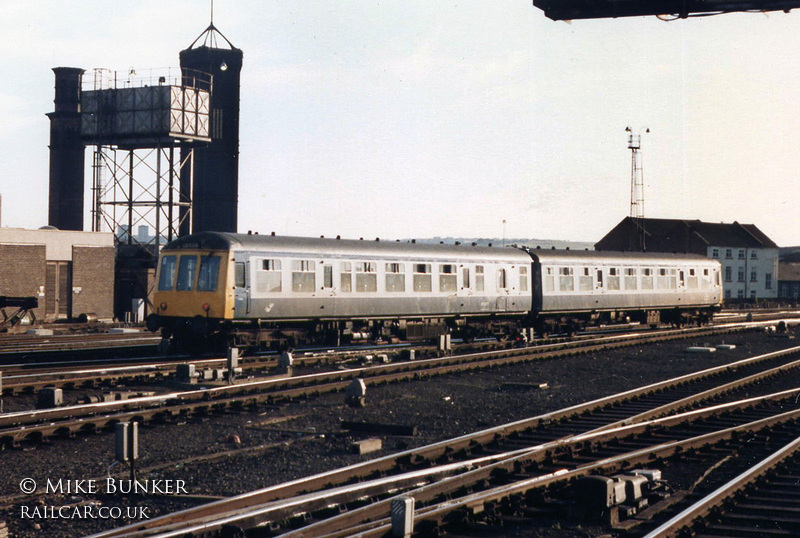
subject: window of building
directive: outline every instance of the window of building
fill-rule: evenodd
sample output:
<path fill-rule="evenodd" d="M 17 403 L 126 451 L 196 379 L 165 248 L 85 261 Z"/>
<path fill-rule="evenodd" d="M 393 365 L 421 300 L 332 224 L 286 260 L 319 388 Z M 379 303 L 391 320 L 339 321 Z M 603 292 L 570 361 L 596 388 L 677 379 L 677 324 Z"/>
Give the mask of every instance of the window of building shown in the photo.
<path fill-rule="evenodd" d="M 738 282 L 744 282 L 745 280 L 745 271 L 744 267 L 739 267 L 738 270 L 737 277 Z"/>
<path fill-rule="evenodd" d="M 765 273 L 765 288 L 768 289 L 772 289 L 772 274 L 770 273 Z"/>
<path fill-rule="evenodd" d="M 180 257 L 176 290 L 181 291 L 192 291 L 194 284 L 194 280 L 197 268 L 197 257 L 184 255 Z"/>
<path fill-rule="evenodd" d="M 744 290 L 741 290 L 741 289 L 737 291 L 737 298 L 742 299 L 744 298 Z"/>
<path fill-rule="evenodd" d="M 756 290 L 751 290 L 750 294 L 750 298 L 753 299 L 757 298 L 756 297 Z"/>
<path fill-rule="evenodd" d="M 385 277 L 386 289 L 387 292 L 405 292 L 405 273 L 404 264 L 400 263 L 386 263 L 385 268 L 386 273 Z"/>
<path fill-rule="evenodd" d="M 352 266 L 351 262 L 340 262 L 340 288 L 342 292 L 348 293 L 352 292 Z"/>
<path fill-rule="evenodd" d="M 732 259 L 732 249 L 726 249 L 726 259 Z"/>
<path fill-rule="evenodd" d="M 719 248 L 713 248 L 712 251 L 712 258 L 719 258 Z"/>
<path fill-rule="evenodd" d="M 743 249 L 739 249 L 738 254 L 738 259 L 742 260 L 745 259 L 745 250 Z"/>
<path fill-rule="evenodd" d="M 731 291 L 729 290 L 725 290 L 725 297 L 726 299 L 730 299 L 731 297 Z"/>
<path fill-rule="evenodd" d="M 439 292 L 457 292 L 457 269 L 455 264 L 443 264 L 439 266 Z"/>
<path fill-rule="evenodd" d="M 731 282 L 732 280 L 732 268 L 730 267 L 725 267 L 725 281 L 727 282 Z"/>
<path fill-rule="evenodd" d="M 750 254 L 750 258 L 754 260 L 758 259 L 757 252 L 756 250 L 751 250 Z"/>
<path fill-rule="evenodd" d="M 261 261 L 261 267 L 256 271 L 255 284 L 257 292 L 266 293 L 282 292 L 282 283 L 281 260 L 273 259 L 266 259 Z"/>
<path fill-rule="evenodd" d="M 161 261 L 159 279 L 159 283 L 158 287 L 159 291 L 168 291 L 172 290 L 175 277 L 176 263 L 176 255 L 163 255 Z"/>
<path fill-rule="evenodd" d="M 750 275 L 750 282 L 757 282 L 757 271 L 753 270 Z"/>
<path fill-rule="evenodd" d="M 198 275 L 197 291 L 213 292 L 217 290 L 217 284 L 221 259 L 220 256 L 205 256 L 200 258 L 200 267 Z"/>
<path fill-rule="evenodd" d="M 484 266 L 478 264 L 475 268 L 476 277 L 475 278 L 476 291 L 483 292 L 485 288 L 484 285 Z"/>
<path fill-rule="evenodd" d="M 356 287 L 356 292 L 377 292 L 377 264 L 374 262 L 356 262 L 355 265 Z"/>
<path fill-rule="evenodd" d="M 520 266 L 519 270 L 520 280 L 520 285 L 519 289 L 524 292 L 528 290 L 528 266 Z"/>
<path fill-rule="evenodd" d="M 432 292 L 432 287 L 431 264 L 413 264 L 413 283 L 415 292 Z"/>

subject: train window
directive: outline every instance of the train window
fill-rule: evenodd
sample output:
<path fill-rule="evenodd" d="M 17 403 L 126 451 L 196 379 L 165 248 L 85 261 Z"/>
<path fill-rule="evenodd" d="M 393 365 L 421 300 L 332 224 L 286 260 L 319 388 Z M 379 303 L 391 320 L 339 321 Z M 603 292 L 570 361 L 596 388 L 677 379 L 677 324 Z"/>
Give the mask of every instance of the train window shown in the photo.
<path fill-rule="evenodd" d="M 698 281 L 697 271 L 693 268 L 689 268 L 689 275 L 687 281 L 688 287 L 691 289 L 697 289 L 699 285 L 699 279 Z"/>
<path fill-rule="evenodd" d="M 257 292 L 268 293 L 282 292 L 282 283 L 281 260 L 273 259 L 262 260 L 260 271 L 256 271 L 255 286 Z"/>
<path fill-rule="evenodd" d="M 669 276 L 666 268 L 658 268 L 658 274 L 656 284 L 657 289 L 669 289 Z"/>
<path fill-rule="evenodd" d="M 356 278 L 356 292 L 377 292 L 377 264 L 374 262 L 356 262 L 355 266 Z"/>
<path fill-rule="evenodd" d="M 173 284 L 175 276 L 176 262 L 176 256 L 172 255 L 162 256 L 159 279 L 159 283 L 158 287 L 159 291 L 169 291 L 173 289 Z"/>
<path fill-rule="evenodd" d="M 520 280 L 520 285 L 519 289 L 524 292 L 528 290 L 528 266 L 520 266 L 519 270 Z"/>
<path fill-rule="evenodd" d="M 476 287 L 476 291 L 481 292 L 485 291 L 484 280 L 484 266 L 480 265 L 475 266 L 476 279 L 475 277 L 476 283 L 475 281 Z"/>
<path fill-rule="evenodd" d="M 637 283 L 637 268 L 624 268 L 624 285 L 626 290 L 635 290 L 638 288 Z"/>
<path fill-rule="evenodd" d="M 602 288 L 604 284 L 603 274 L 603 270 L 598 270 L 596 271 L 597 279 L 597 284 L 598 288 Z"/>
<path fill-rule="evenodd" d="M 608 271 L 609 271 L 607 282 L 607 289 L 612 290 L 620 290 L 620 282 L 619 269 L 614 267 L 610 267 Z"/>
<path fill-rule="evenodd" d="M 457 291 L 457 285 L 456 266 L 452 264 L 443 264 L 439 266 L 439 292 L 453 292 Z"/>
<path fill-rule="evenodd" d="M 555 278 L 553 272 L 553 267 L 546 267 L 544 277 L 544 291 L 551 292 L 555 290 Z"/>
<path fill-rule="evenodd" d="M 591 276 L 591 270 L 587 267 L 583 267 L 583 274 L 579 276 L 578 280 L 579 290 L 582 291 L 592 291 L 594 284 L 593 280 Z"/>
<path fill-rule="evenodd" d="M 323 265 L 323 283 L 322 288 L 333 288 L 333 267 L 330 265 Z"/>
<path fill-rule="evenodd" d="M 574 291 L 573 267 L 563 267 L 559 269 L 559 287 L 560 291 Z"/>
<path fill-rule="evenodd" d="M 500 267 L 497 272 L 497 285 L 498 289 L 503 289 L 507 288 L 506 269 Z"/>
<path fill-rule="evenodd" d="M 191 291 L 193 288 L 195 275 L 197 268 L 197 257 L 185 255 L 180 257 L 178 273 L 178 277 L 176 285 L 176 290 L 181 291 Z"/>
<path fill-rule="evenodd" d="M 429 264 L 413 264 L 413 284 L 415 292 L 431 292 L 432 288 L 431 265 Z"/>
<path fill-rule="evenodd" d="M 469 268 L 466 267 L 462 269 L 462 280 L 463 288 L 469 288 L 471 287 L 470 276 L 470 272 Z"/>
<path fill-rule="evenodd" d="M 200 267 L 198 275 L 197 290 L 200 291 L 213 292 L 217 290 L 217 284 L 219 272 L 220 260 L 220 256 L 205 256 L 200 258 Z"/>
<path fill-rule="evenodd" d="M 386 271 L 386 292 L 405 292 L 405 271 L 404 264 L 400 263 L 386 263 L 385 269 Z"/>
<path fill-rule="evenodd" d="M 680 286 L 685 286 L 685 272 L 681 270 L 678 274 L 679 276 L 679 282 Z"/>
<path fill-rule="evenodd" d="M 246 267 L 244 262 L 235 262 L 235 286 L 241 288 L 246 287 Z"/>
<path fill-rule="evenodd" d="M 340 275 L 340 288 L 342 292 L 352 292 L 352 266 L 351 262 L 341 262 L 340 267 L 341 274 Z"/>
<path fill-rule="evenodd" d="M 316 284 L 315 279 L 316 275 L 315 270 L 316 265 L 314 261 L 306 260 L 292 260 L 292 291 L 300 293 L 308 293 L 316 290 Z"/>
<path fill-rule="evenodd" d="M 641 279 L 641 288 L 644 290 L 650 290 L 654 289 L 653 272 L 652 268 L 645 268 L 641 271 L 643 271 L 643 275 Z"/>
<path fill-rule="evenodd" d="M 677 281 L 678 273 L 677 269 L 673 268 L 669 270 L 669 288 L 672 289 L 676 289 L 677 287 Z"/>

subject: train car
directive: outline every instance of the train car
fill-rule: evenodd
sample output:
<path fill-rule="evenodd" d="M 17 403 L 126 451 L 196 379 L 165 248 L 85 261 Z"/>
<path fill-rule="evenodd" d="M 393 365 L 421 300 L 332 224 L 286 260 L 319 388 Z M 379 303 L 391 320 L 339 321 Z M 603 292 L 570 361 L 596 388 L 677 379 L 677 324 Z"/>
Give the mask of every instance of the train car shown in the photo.
<path fill-rule="evenodd" d="M 535 319 L 535 326 L 542 332 L 573 332 L 590 323 L 629 321 L 656 325 L 662 321 L 676 325 L 707 322 L 720 307 L 722 299 L 721 267 L 718 261 L 696 255 L 686 254 L 551 250 L 528 250 L 533 260 L 534 290 L 532 315 Z"/>
<path fill-rule="evenodd" d="M 201 337 L 226 339 L 228 345 L 271 344 L 290 347 L 302 342 L 336 342 L 359 337 L 429 338 L 463 326 L 465 332 L 497 333 L 503 325 L 516 325 L 532 311 L 532 258 L 520 249 L 419 243 L 286 237 L 244 234 L 205 232 L 178 239 L 165 246 L 160 257 L 154 301 L 156 312 L 147 319 L 150 330 L 162 329 L 163 336 L 188 343 Z"/>

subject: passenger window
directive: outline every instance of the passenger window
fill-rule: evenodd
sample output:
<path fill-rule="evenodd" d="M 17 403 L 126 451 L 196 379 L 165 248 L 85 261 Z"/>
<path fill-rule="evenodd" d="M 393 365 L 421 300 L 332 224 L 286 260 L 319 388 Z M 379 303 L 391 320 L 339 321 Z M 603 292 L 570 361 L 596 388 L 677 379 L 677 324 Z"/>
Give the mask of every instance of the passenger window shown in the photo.
<path fill-rule="evenodd" d="M 650 290 L 654 289 L 653 272 L 652 268 L 643 268 L 643 275 L 641 281 L 641 286 L 643 290 Z"/>
<path fill-rule="evenodd" d="M 573 267 L 562 267 L 559 271 L 559 287 L 560 291 L 574 291 Z"/>
<path fill-rule="evenodd" d="M 528 291 L 528 266 L 520 266 L 519 270 L 520 280 L 520 291 Z"/>
<path fill-rule="evenodd" d="M 180 257 L 177 283 L 176 286 L 176 290 L 181 291 L 191 291 L 193 288 L 197 265 L 197 257 L 185 255 Z"/>
<path fill-rule="evenodd" d="M 603 287 L 603 274 L 602 270 L 597 270 L 597 286 L 599 287 Z"/>
<path fill-rule="evenodd" d="M 342 292 L 348 293 L 352 292 L 352 266 L 351 262 L 341 262 L 340 267 L 341 274 L 340 275 L 340 287 Z"/>
<path fill-rule="evenodd" d="M 333 267 L 330 265 L 323 265 L 323 288 L 333 288 Z"/>
<path fill-rule="evenodd" d="M 462 280 L 463 288 L 469 288 L 471 287 L 470 278 L 470 273 L 469 268 L 463 268 L 462 273 Z"/>
<path fill-rule="evenodd" d="M 432 292 L 431 264 L 413 264 L 414 273 L 413 278 L 414 292 Z"/>
<path fill-rule="evenodd" d="M 386 291 L 389 292 L 405 292 L 405 273 L 404 264 L 400 263 L 386 263 L 385 267 L 386 273 L 385 277 Z"/>
<path fill-rule="evenodd" d="M 261 268 L 256 273 L 256 291 L 263 293 L 277 293 L 282 291 L 282 281 L 281 260 L 273 259 L 261 260 Z"/>
<path fill-rule="evenodd" d="M 611 267 L 613 268 L 609 268 L 609 275 L 607 281 L 607 289 L 616 291 L 620 290 L 620 279 L 619 272 L 618 268 Z"/>
<path fill-rule="evenodd" d="M 235 286 L 241 288 L 246 287 L 246 267 L 244 262 L 235 262 Z"/>
<path fill-rule="evenodd" d="M 630 290 L 636 290 L 638 286 L 637 285 L 637 272 L 636 268 L 625 268 L 625 275 L 624 279 L 625 283 L 625 289 Z"/>
<path fill-rule="evenodd" d="M 160 270 L 159 283 L 158 287 L 159 291 L 169 291 L 173 289 L 173 283 L 175 278 L 176 260 L 176 256 L 172 255 L 166 255 L 162 257 Z"/>
<path fill-rule="evenodd" d="M 498 289 L 506 289 L 507 287 L 506 273 L 506 269 L 503 268 L 499 268 L 497 274 L 497 285 Z"/>
<path fill-rule="evenodd" d="M 440 276 L 440 281 L 439 292 L 453 292 L 457 291 L 457 285 L 456 266 L 451 264 L 444 264 L 439 266 Z"/>
<path fill-rule="evenodd" d="M 355 267 L 356 275 L 356 292 L 377 292 L 377 266 L 375 262 L 357 262 Z"/>
<path fill-rule="evenodd" d="M 316 287 L 315 278 L 316 275 L 315 270 L 316 265 L 314 261 L 306 260 L 292 260 L 292 292 L 307 293 L 315 291 Z"/>
<path fill-rule="evenodd" d="M 475 269 L 476 277 L 476 291 L 483 292 L 485 288 L 484 283 L 484 266 L 478 264 Z"/>
<path fill-rule="evenodd" d="M 592 273 L 588 267 L 583 267 L 583 273 L 578 275 L 578 286 L 580 291 L 592 291 L 593 287 L 593 280 L 590 273 Z"/>
<path fill-rule="evenodd" d="M 220 260 L 220 256 L 204 256 L 206 257 L 201 257 L 198 278 L 197 291 L 213 292 L 217 290 L 217 286 L 219 273 Z"/>

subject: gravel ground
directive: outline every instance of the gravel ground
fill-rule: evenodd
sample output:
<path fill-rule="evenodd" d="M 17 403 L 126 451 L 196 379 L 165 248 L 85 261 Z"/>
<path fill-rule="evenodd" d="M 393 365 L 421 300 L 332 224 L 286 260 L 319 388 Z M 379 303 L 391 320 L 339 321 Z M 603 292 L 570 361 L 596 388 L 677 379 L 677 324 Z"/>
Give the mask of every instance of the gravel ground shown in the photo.
<path fill-rule="evenodd" d="M 230 496 L 398 451 L 532 416 L 712 366 L 794 345 L 796 341 L 754 333 L 724 336 L 725 343 L 737 344 L 736 350 L 705 354 L 685 353 L 686 346 L 723 343 L 723 337 L 668 343 L 536 362 L 368 388 L 366 407 L 354 409 L 344 405 L 344 394 L 332 394 L 251 412 L 186 418 L 170 424 L 152 424 L 140 428 L 140 478 L 183 480 L 189 496 Z M 5 497 L 0 515 L 14 537 L 74 537 L 128 523 L 127 515 L 155 517 L 159 512 L 187 506 L 175 496 L 116 497 L 79 494 L 51 494 L 26 497 L 20 493 L 22 479 L 33 478 L 42 492 L 47 481 L 104 479 L 114 458 L 114 435 L 103 432 L 47 444 L 7 450 L 0 454 L 0 496 Z M 346 433 L 339 428 L 342 419 L 416 426 L 419 434 L 414 437 L 382 436 L 384 449 L 365 457 L 351 453 L 351 442 L 375 435 Z M 106 514 L 120 517 L 73 519 L 49 518 L 43 507 L 83 505 L 91 501 L 117 510 Z M 604 529 L 576 525 L 563 528 L 547 522 L 537 527 L 523 527 L 508 536 L 600 536 Z M 503 383 L 542 383 L 550 384 L 547 390 L 504 388 Z M 66 401 L 79 397 L 83 393 L 65 393 Z M 13 403 L 24 407 L 24 398 Z"/>

